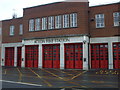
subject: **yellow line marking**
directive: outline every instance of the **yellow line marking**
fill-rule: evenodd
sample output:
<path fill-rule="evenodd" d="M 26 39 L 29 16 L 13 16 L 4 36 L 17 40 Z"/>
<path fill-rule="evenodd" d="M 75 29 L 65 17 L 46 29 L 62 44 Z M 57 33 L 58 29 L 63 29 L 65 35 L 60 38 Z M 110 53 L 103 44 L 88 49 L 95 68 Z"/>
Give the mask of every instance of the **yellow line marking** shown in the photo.
<path fill-rule="evenodd" d="M 73 76 L 73 74 L 70 74 L 61 70 L 55 69 L 54 70 L 64 73 L 68 75 Z"/>
<path fill-rule="evenodd" d="M 19 73 L 19 81 L 22 81 L 22 75 L 21 71 L 17 68 L 17 69 Z"/>
<path fill-rule="evenodd" d="M 50 87 L 52 87 L 52 84 L 51 84 L 47 81 L 43 79 L 42 78 L 41 76 L 31 69 L 29 67 L 28 69 L 32 72 L 39 78 L 43 81 Z"/>
<path fill-rule="evenodd" d="M 20 75 L 22 75 L 21 71 L 17 68 L 18 71 Z"/>
<path fill-rule="evenodd" d="M 93 83 L 106 83 L 103 81 L 90 81 Z"/>
<path fill-rule="evenodd" d="M 60 77 L 57 75 L 53 73 L 51 73 L 51 72 L 44 69 L 41 69 L 48 73 L 52 74 L 54 76 L 59 78 L 60 79 L 66 80 L 65 79 L 65 78 Z"/>
<path fill-rule="evenodd" d="M 48 73 L 49 73 L 54 76 L 60 78 L 58 79 L 62 79 L 62 80 L 67 82 L 70 83 L 71 83 L 80 87 L 86 88 L 86 86 L 80 85 L 78 83 L 67 81 L 69 80 L 61 77 L 60 77 L 57 75 L 47 70 L 43 69 L 41 70 L 43 70 Z"/>
<path fill-rule="evenodd" d="M 85 73 L 86 72 L 88 71 L 85 71 L 71 78 L 71 80 L 72 80 Z"/>
<path fill-rule="evenodd" d="M 23 75 L 22 76 L 26 77 L 30 77 L 39 78 L 37 76 L 33 76 Z M 16 74 L 6 74 L 9 75 L 16 76 Z M 5 75 L 5 73 L 2 74 Z"/>

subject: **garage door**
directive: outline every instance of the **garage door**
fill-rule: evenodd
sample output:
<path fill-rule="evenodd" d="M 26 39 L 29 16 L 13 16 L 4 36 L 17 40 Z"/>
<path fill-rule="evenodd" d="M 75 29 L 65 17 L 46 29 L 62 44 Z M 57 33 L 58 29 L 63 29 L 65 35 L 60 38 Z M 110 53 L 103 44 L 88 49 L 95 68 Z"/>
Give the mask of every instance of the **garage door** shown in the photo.
<path fill-rule="evenodd" d="M 83 48 L 82 44 L 65 44 L 65 68 L 68 69 L 82 69 L 83 65 L 82 59 L 83 61 Z"/>
<path fill-rule="evenodd" d="M 60 68 L 60 45 L 43 45 L 43 68 Z"/>
<path fill-rule="evenodd" d="M 113 43 L 113 57 L 114 63 L 113 61 L 114 67 L 114 69 L 120 69 L 120 42 L 118 43 Z"/>
<path fill-rule="evenodd" d="M 105 69 L 103 68 L 108 68 L 108 44 L 91 44 L 91 68 L 94 69 L 98 69 L 100 68 Z"/>
<path fill-rule="evenodd" d="M 14 47 L 6 47 L 5 50 L 5 66 L 14 66 Z"/>
<path fill-rule="evenodd" d="M 29 45 L 31 46 L 25 46 L 25 66 L 28 67 L 36 67 L 37 69 L 38 65 L 38 45 L 32 45 L 34 46 Z"/>

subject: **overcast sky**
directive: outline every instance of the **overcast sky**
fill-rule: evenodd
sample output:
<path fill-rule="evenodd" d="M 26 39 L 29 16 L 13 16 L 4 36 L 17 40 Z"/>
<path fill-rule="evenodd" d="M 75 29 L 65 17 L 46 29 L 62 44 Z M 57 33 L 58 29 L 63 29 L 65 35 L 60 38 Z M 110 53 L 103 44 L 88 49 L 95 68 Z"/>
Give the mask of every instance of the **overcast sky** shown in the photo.
<path fill-rule="evenodd" d="M 22 17 L 23 13 L 23 8 L 35 6 L 43 4 L 52 3 L 53 2 L 64 1 L 62 0 L 0 0 L 0 20 L 9 19 L 13 18 L 12 17 L 13 12 L 15 11 L 16 12 L 18 17 Z M 112 3 L 119 2 L 120 0 L 89 0 L 90 4 L 90 6 L 99 5 L 103 4 Z"/>

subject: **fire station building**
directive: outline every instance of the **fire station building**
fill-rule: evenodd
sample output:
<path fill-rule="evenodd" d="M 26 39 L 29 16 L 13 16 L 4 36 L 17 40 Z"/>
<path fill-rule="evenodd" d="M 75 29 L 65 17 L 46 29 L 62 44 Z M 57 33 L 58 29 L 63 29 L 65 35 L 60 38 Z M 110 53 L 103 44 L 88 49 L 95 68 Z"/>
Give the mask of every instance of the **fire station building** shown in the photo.
<path fill-rule="evenodd" d="M 3 66 L 24 67 L 43 68 L 47 68 L 70 69 L 81 69 L 85 70 L 92 69 L 120 69 L 120 13 L 120 3 L 114 3 L 105 5 L 95 6 L 90 7 L 88 2 L 56 2 L 58 3 L 53 3 L 49 4 L 26 8 L 24 8 L 23 17 L 19 18 L 15 18 L 8 20 L 3 20 L 2 23 L 2 35 L 1 58 L 1 65 Z"/>

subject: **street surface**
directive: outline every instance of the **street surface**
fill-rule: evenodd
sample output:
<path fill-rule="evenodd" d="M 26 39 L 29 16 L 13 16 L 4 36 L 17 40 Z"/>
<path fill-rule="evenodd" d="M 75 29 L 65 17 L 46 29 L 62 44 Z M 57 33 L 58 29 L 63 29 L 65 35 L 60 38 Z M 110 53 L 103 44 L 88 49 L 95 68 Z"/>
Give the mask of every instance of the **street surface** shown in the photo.
<path fill-rule="evenodd" d="M 87 71 L 81 70 L 69 70 L 51 69 L 47 69 L 29 68 L 23 68 L 15 67 L 17 68 L 6 67 L 2 67 L 2 80 L 1 79 L 0 82 L 2 81 L 2 89 L 3 88 L 119 88 L 120 84 L 120 77 L 119 79 L 120 71 L 118 70 L 91 70 Z"/>

